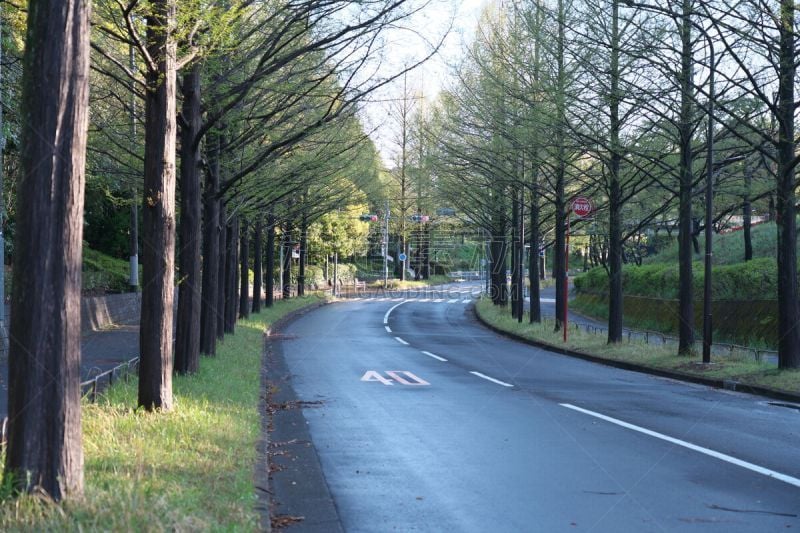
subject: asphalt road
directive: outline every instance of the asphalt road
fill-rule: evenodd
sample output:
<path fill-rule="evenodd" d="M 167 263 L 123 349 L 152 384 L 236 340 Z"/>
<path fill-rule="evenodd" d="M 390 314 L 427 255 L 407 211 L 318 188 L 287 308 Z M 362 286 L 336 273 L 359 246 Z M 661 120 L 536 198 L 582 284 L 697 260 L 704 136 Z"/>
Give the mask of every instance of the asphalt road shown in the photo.
<path fill-rule="evenodd" d="M 307 439 L 302 467 L 274 473 L 278 513 L 307 517 L 293 530 L 402 531 L 772 531 L 800 528 L 800 410 L 771 405 L 765 399 L 652 377 L 553 354 L 497 336 L 477 324 L 470 310 L 468 285 L 462 285 L 463 298 L 448 290 L 447 298 L 369 299 L 329 305 L 288 325 L 276 350 L 298 400 L 308 405 L 288 427 L 277 428 L 282 439 Z"/>

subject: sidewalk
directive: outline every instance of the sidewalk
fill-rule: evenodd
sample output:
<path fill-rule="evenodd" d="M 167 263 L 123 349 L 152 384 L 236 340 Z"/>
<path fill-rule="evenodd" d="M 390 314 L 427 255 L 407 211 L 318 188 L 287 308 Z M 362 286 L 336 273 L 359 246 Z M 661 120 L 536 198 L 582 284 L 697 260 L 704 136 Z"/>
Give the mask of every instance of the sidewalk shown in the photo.
<path fill-rule="evenodd" d="M 112 368 L 139 355 L 139 319 L 138 314 L 130 314 L 120 323 L 107 325 L 101 329 L 85 331 L 82 336 L 81 347 L 82 352 L 81 367 L 81 382 Z M 8 415 L 8 360 L 5 356 L 0 359 L 0 420 Z"/>

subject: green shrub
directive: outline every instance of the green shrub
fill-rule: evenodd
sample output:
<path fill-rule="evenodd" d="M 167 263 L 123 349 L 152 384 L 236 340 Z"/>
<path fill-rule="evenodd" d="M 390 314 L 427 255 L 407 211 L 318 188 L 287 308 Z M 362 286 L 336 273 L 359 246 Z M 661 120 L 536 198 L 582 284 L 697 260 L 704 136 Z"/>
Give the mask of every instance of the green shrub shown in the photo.
<path fill-rule="evenodd" d="M 712 269 L 712 297 L 716 300 L 728 300 L 775 299 L 777 292 L 777 267 L 774 259 L 760 258 L 744 263 L 716 266 Z M 679 273 L 678 264 L 652 263 L 640 266 L 626 265 L 623 269 L 623 292 L 628 295 L 667 299 L 678 298 Z M 606 294 L 609 289 L 608 276 L 604 268 L 598 267 L 574 279 L 576 290 L 579 294 Z M 696 298 L 702 299 L 704 282 L 704 272 L 702 263 L 696 261 L 693 265 L 693 291 Z"/>

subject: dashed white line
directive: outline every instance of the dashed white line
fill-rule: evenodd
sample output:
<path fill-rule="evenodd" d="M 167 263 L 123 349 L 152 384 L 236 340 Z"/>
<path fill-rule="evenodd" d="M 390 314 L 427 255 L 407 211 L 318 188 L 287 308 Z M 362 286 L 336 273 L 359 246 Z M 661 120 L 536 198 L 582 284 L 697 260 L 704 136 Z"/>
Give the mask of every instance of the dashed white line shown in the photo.
<path fill-rule="evenodd" d="M 409 343 L 404 340 L 403 339 L 399 337 L 395 337 L 395 341 L 396 340 L 402 344 L 405 345 L 409 345 Z"/>
<path fill-rule="evenodd" d="M 476 376 L 492 382 L 505 387 L 513 387 L 513 385 L 496 379 L 476 371 L 471 371 L 470 373 Z"/>
<path fill-rule="evenodd" d="M 470 299 L 466 299 L 462 300 L 462 302 L 463 303 L 467 304 L 472 302 L 472 300 Z"/>
<path fill-rule="evenodd" d="M 451 304 L 453 303 L 456 303 L 460 300 L 457 298 L 453 299 L 451 299 L 447 302 Z"/>
<path fill-rule="evenodd" d="M 392 307 L 385 313 L 383 321 L 384 324 L 388 324 L 388 320 L 390 315 L 394 309 L 405 303 L 405 300 Z"/>
<path fill-rule="evenodd" d="M 422 353 L 428 356 L 443 362 L 447 362 L 448 360 L 444 358 L 427 351 L 422 351 Z"/>
<path fill-rule="evenodd" d="M 432 301 L 435 303 L 440 303 L 444 301 L 444 299 L 436 299 Z"/>
<path fill-rule="evenodd" d="M 421 298 L 423 299 L 419 299 L 416 301 L 421 302 L 428 302 L 431 300 L 428 298 Z"/>
<path fill-rule="evenodd" d="M 570 404 L 562 403 L 561 406 L 608 422 L 658 439 L 666 441 L 671 443 L 729 463 L 752 471 L 800 488 L 800 479 L 765 468 L 739 459 L 729 455 L 706 448 L 635 425 L 595 412 L 584 409 Z"/>
<path fill-rule="evenodd" d="M 363 298 L 359 297 L 354 297 L 356 298 L 353 298 L 350 300 L 355 301 L 359 301 Z"/>
<path fill-rule="evenodd" d="M 386 324 L 385 328 L 388 333 L 392 333 L 392 332 L 391 328 L 387 325 Z"/>

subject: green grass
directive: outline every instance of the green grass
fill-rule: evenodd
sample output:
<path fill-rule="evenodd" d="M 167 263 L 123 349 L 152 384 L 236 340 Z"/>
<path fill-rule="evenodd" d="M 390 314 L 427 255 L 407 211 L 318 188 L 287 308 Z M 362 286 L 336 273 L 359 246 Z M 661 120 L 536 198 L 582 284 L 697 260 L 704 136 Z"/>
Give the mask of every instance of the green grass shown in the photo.
<path fill-rule="evenodd" d="M 203 358 L 198 374 L 174 378 L 175 409 L 168 413 L 149 413 L 135 410 L 137 379 L 113 386 L 92 405 L 83 405 L 83 438 L 85 458 L 85 497 L 57 505 L 29 496 L 0 502 L 0 531 L 252 531 L 258 527 L 253 480 L 257 441 L 261 425 L 258 409 L 260 393 L 260 375 L 263 334 L 268 325 L 289 312 L 319 301 L 316 296 L 277 302 L 274 307 L 238 323 L 235 335 L 229 336 L 219 345 L 217 357 Z"/>
<path fill-rule="evenodd" d="M 511 317 L 508 310 L 493 305 L 489 299 L 483 299 L 477 303 L 477 311 L 481 318 L 496 327 L 528 339 L 568 348 L 588 354 L 611 360 L 628 362 L 650 367 L 717 379 L 729 379 L 745 383 L 759 385 L 796 393 L 800 392 L 800 371 L 782 371 L 771 365 L 754 361 L 750 353 L 737 352 L 725 357 L 712 356 L 712 365 L 706 367 L 696 364 L 699 360 L 699 356 L 677 356 L 675 346 L 648 345 L 638 340 L 612 345 L 607 344 L 605 335 L 570 329 L 567 343 L 563 343 L 562 332 L 553 332 L 553 322 L 547 321 L 540 324 L 529 324 L 526 316 L 521 324 Z"/>
<path fill-rule="evenodd" d="M 419 281 L 409 280 L 402 281 L 394 278 L 388 280 L 388 288 L 393 289 L 403 289 L 422 288 L 441 284 L 452 283 L 455 279 L 442 275 L 435 275 L 426 280 Z M 383 280 L 377 280 L 367 284 L 371 288 L 383 288 L 384 284 Z"/>
<path fill-rule="evenodd" d="M 713 234 L 714 265 L 724 265 L 740 263 L 744 261 L 744 231 L 737 231 L 732 233 L 722 234 Z M 777 253 L 777 230 L 774 222 L 768 222 L 751 227 L 751 235 L 754 258 L 775 258 Z M 644 264 L 655 263 L 678 263 L 677 231 L 673 243 L 663 249 L 659 253 L 642 259 Z M 702 261 L 704 257 L 705 236 L 701 234 L 698 238 L 700 253 L 694 255 L 694 260 Z"/>
<path fill-rule="evenodd" d="M 129 262 L 125 260 L 120 260 L 84 246 L 83 251 L 83 265 L 82 269 L 83 291 L 90 293 L 116 293 L 129 291 Z M 140 280 L 141 278 L 141 265 L 140 267 Z"/>

